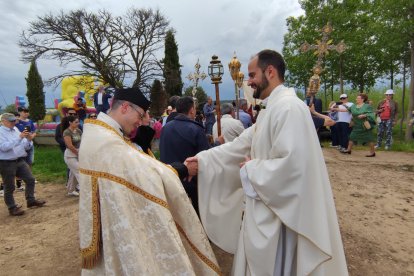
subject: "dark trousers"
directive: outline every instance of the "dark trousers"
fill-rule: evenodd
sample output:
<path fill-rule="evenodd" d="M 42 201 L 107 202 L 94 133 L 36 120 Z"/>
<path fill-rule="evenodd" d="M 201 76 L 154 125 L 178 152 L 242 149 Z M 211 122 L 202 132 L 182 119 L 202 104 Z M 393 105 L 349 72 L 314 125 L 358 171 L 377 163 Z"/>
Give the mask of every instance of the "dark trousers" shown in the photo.
<path fill-rule="evenodd" d="M 199 216 L 198 197 L 198 189 L 197 182 L 196 178 L 193 178 L 190 182 L 184 181 L 182 181 L 183 186 L 187 194 L 190 199 L 193 206 L 198 216 Z"/>
<path fill-rule="evenodd" d="M 339 144 L 339 137 L 338 128 L 336 124 L 332 126 L 330 126 L 331 138 L 332 142 L 332 146 L 338 146 Z"/>
<path fill-rule="evenodd" d="M 99 114 L 101 112 L 106 113 L 108 109 L 106 108 L 102 105 L 98 105 L 96 108 L 96 113 Z"/>
<path fill-rule="evenodd" d="M 343 148 L 347 148 L 348 146 L 349 141 L 349 137 L 351 130 L 350 126 L 349 128 L 349 123 L 343 122 L 337 122 L 336 124 L 337 128 L 339 141 L 339 145 Z"/>
<path fill-rule="evenodd" d="M 0 173 L 2 177 L 3 181 L 4 189 L 4 199 L 5 203 L 10 210 L 16 207 L 16 204 L 13 195 L 15 188 L 15 180 L 16 176 L 23 180 L 26 184 L 25 193 L 25 197 L 27 202 L 32 202 L 35 200 L 34 193 L 35 184 L 35 180 L 28 165 L 25 161 L 25 158 L 20 158 L 13 161 L 4 160 L 0 160 Z"/>

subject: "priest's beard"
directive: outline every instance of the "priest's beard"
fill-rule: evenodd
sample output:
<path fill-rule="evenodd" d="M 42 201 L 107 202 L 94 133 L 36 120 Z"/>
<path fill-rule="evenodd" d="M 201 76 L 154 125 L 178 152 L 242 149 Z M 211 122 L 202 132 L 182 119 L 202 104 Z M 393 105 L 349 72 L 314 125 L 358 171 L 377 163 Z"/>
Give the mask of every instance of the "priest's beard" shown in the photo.
<path fill-rule="evenodd" d="M 266 78 L 263 71 L 263 73 L 261 83 L 257 84 L 256 85 L 253 95 L 254 98 L 259 99 L 260 99 L 260 96 L 264 90 L 268 88 L 269 84 L 269 83 Z"/>

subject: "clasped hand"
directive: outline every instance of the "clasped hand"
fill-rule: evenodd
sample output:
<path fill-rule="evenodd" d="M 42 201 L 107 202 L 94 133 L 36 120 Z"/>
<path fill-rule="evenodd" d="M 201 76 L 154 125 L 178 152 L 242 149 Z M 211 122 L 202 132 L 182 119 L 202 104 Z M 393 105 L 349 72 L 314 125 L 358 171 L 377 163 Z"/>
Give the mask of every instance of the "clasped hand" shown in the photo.
<path fill-rule="evenodd" d="M 195 157 L 190 157 L 185 160 L 184 163 L 184 164 L 187 168 L 188 172 L 188 176 L 186 179 L 187 181 L 191 181 L 192 178 L 197 175 L 198 171 L 198 161 L 197 157 L 193 156 Z"/>

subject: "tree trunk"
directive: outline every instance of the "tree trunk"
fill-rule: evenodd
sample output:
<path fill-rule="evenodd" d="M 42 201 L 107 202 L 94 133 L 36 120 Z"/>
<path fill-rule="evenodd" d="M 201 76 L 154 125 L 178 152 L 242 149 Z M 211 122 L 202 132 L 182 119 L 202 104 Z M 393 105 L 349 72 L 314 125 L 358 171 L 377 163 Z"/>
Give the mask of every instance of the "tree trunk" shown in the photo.
<path fill-rule="evenodd" d="M 333 93 L 334 87 L 334 76 L 333 69 L 332 67 L 331 74 L 331 101 L 334 101 Z"/>
<path fill-rule="evenodd" d="M 324 105 L 325 111 L 327 108 L 327 81 L 325 77 L 324 82 L 324 99 L 325 97 Z"/>
<path fill-rule="evenodd" d="M 364 91 L 364 81 L 365 80 L 361 79 L 359 85 L 358 84 L 359 89 L 358 93 L 363 93 Z"/>
<path fill-rule="evenodd" d="M 402 94 L 401 107 L 401 111 L 400 130 L 400 136 L 402 139 L 403 135 L 403 124 L 405 116 L 405 106 L 404 108 L 405 101 L 406 83 L 406 71 L 407 61 L 404 57 L 403 64 L 403 85 Z"/>
<path fill-rule="evenodd" d="M 409 100 L 409 104 L 407 116 L 407 125 L 406 130 L 405 141 L 408 142 L 413 140 L 412 129 L 413 131 L 413 125 L 409 125 L 408 122 L 412 117 L 412 113 L 414 109 L 414 38 L 412 38 L 411 41 L 411 46 L 410 44 L 411 52 L 410 50 L 411 58 L 410 67 L 411 71 L 410 90 Z"/>
<path fill-rule="evenodd" d="M 340 59 L 340 65 L 339 69 L 340 81 L 340 94 L 342 94 L 344 93 L 343 90 L 344 92 L 343 87 L 343 73 L 342 75 L 343 69 L 343 59 L 341 54 Z"/>

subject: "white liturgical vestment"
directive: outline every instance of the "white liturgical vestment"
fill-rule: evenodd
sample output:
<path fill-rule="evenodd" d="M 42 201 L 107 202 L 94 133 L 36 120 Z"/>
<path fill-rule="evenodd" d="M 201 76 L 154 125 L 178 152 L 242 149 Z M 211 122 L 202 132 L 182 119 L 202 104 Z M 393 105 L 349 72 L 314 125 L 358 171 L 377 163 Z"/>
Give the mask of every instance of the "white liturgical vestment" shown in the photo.
<path fill-rule="evenodd" d="M 280 85 L 275 88 L 267 99 L 266 108 L 261 110 L 255 125 L 247 129 L 233 141 L 198 154 L 199 170 L 198 177 L 200 217 L 210 240 L 226 251 L 235 254 L 232 275 L 332 275 L 339 276 L 348 274 L 332 193 L 325 163 L 308 107 L 297 97 L 293 89 Z M 240 163 L 245 161 L 245 155 L 251 158 L 240 171 Z M 245 182 L 242 187 L 240 175 L 244 171 Z"/>
<path fill-rule="evenodd" d="M 82 275 L 216 275 L 220 273 L 218 265 L 202 226 L 179 179 L 172 168 L 141 152 L 123 137 L 119 124 L 107 115 L 101 112 L 96 120 L 86 120 L 79 153 L 79 168 L 81 176 L 80 187 L 79 213 L 80 243 L 82 262 Z"/>

